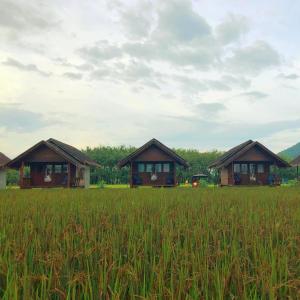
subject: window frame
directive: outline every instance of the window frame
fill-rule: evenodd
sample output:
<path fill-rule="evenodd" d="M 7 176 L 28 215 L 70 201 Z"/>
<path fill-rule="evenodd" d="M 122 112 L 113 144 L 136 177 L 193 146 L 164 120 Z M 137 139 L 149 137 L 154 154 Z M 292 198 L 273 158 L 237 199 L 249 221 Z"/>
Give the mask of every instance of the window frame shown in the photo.
<path fill-rule="evenodd" d="M 53 170 L 54 168 L 54 174 L 62 174 L 63 172 L 63 166 L 60 164 L 55 164 Z M 60 171 L 57 171 L 57 167 L 61 168 L 60 169 Z"/>
<path fill-rule="evenodd" d="M 155 163 L 154 169 L 155 167 L 155 173 L 162 173 L 162 164 L 160 163 Z"/>
<path fill-rule="evenodd" d="M 145 163 L 138 163 L 137 169 L 138 171 L 138 173 L 145 173 L 145 168 L 146 170 Z M 139 168 L 142 167 L 142 169 Z"/>
<path fill-rule="evenodd" d="M 249 171 L 248 164 L 242 163 L 241 166 L 241 173 L 239 173 L 245 175 L 249 174 Z M 246 166 L 246 169 L 243 168 Z"/>
<path fill-rule="evenodd" d="M 163 163 L 162 166 L 162 172 L 165 173 L 170 173 L 171 171 L 171 164 L 169 163 Z M 165 167 L 168 166 L 167 169 L 167 171 Z"/>
<path fill-rule="evenodd" d="M 68 172 L 68 164 L 63 164 L 62 167 L 62 172 L 63 174 L 67 174 Z"/>
<path fill-rule="evenodd" d="M 257 164 L 257 173 L 260 174 L 264 174 L 265 172 L 265 165 L 263 164 Z M 262 166 L 262 170 L 261 172 L 261 168 Z"/>
<path fill-rule="evenodd" d="M 234 163 L 233 166 L 233 170 L 235 174 L 241 174 L 241 164 L 239 163 Z M 237 172 L 236 167 L 238 167 L 238 171 Z"/>
<path fill-rule="evenodd" d="M 146 163 L 146 168 L 145 172 L 148 173 L 152 173 L 153 171 L 153 163 Z M 151 169 L 150 171 L 150 167 L 151 165 Z"/>

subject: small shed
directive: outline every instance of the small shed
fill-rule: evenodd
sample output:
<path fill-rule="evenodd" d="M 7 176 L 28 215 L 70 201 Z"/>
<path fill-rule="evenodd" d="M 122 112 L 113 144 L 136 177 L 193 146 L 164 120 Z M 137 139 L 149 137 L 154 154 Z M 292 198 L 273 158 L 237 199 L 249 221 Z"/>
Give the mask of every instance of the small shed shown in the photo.
<path fill-rule="evenodd" d="M 20 176 L 19 184 L 21 188 L 33 188 L 37 187 L 41 188 L 46 187 L 83 187 L 88 188 L 90 184 L 90 167 L 100 167 L 96 162 L 92 160 L 82 152 L 72 146 L 51 138 L 50 139 L 41 141 L 12 160 L 7 165 L 8 167 L 19 170 Z"/>
<path fill-rule="evenodd" d="M 292 167 L 296 167 L 297 169 L 297 179 L 299 179 L 299 174 L 300 158 L 300 154 L 299 156 L 295 158 L 295 159 L 290 162 L 290 163 Z"/>
<path fill-rule="evenodd" d="M 200 185 L 201 178 L 202 179 L 207 179 L 208 177 L 208 175 L 201 173 L 193 175 L 191 180 L 192 182 L 192 187 L 199 187 Z"/>
<path fill-rule="evenodd" d="M 222 186 L 233 185 L 265 185 L 270 184 L 271 166 L 275 166 L 282 168 L 291 167 L 288 163 L 257 141 L 249 140 L 231 149 L 210 165 L 209 168 L 213 168 L 218 170 L 220 174 L 221 184 Z"/>
<path fill-rule="evenodd" d="M 7 156 L 0 152 L 0 189 L 5 189 L 6 187 L 6 165 L 10 160 Z"/>
<path fill-rule="evenodd" d="M 177 185 L 176 166 L 177 165 L 187 168 L 188 164 L 183 158 L 178 155 L 172 150 L 157 140 L 152 138 L 151 140 L 122 160 L 118 164 L 119 168 L 126 166 L 130 166 L 130 186 L 133 187 L 142 186 L 165 187 L 169 186 L 172 187 Z"/>

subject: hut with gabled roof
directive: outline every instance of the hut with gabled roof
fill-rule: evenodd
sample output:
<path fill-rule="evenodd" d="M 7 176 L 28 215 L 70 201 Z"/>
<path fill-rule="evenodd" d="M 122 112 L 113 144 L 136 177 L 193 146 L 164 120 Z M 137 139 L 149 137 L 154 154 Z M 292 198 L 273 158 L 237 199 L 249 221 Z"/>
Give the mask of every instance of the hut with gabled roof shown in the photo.
<path fill-rule="evenodd" d="M 172 150 L 157 140 L 152 138 L 151 140 L 123 159 L 118 164 L 119 168 L 126 166 L 130 166 L 130 186 L 133 187 L 143 186 L 164 187 L 172 187 L 177 185 L 176 169 L 176 165 L 182 166 L 187 169 L 188 163 L 181 157 Z"/>
<path fill-rule="evenodd" d="M 233 185 L 265 185 L 270 184 L 271 173 L 270 172 L 271 166 L 276 166 L 280 168 L 291 167 L 288 163 L 257 141 L 249 140 L 231 149 L 210 165 L 209 168 L 218 170 L 220 174 L 220 182 L 222 186 Z"/>
<path fill-rule="evenodd" d="M 83 187 L 88 188 L 90 184 L 90 167 L 99 167 L 99 164 L 92 160 L 82 152 L 72 146 L 52 138 L 41 141 L 12 160 L 7 165 L 7 167 L 20 170 L 20 179 L 19 184 L 21 188 L 48 187 Z"/>
<path fill-rule="evenodd" d="M 295 159 L 290 162 L 290 163 L 292 167 L 296 167 L 297 169 L 297 178 L 299 181 L 299 174 L 300 158 L 300 154 L 299 156 L 295 158 Z"/>
<path fill-rule="evenodd" d="M 0 189 L 2 189 L 6 188 L 6 165 L 10 160 L 7 156 L 0 152 Z"/>

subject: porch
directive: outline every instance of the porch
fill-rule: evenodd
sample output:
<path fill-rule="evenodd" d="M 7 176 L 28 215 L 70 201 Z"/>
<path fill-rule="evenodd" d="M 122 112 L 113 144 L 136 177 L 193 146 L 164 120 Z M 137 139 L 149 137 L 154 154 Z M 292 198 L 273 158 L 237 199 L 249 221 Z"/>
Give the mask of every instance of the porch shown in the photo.
<path fill-rule="evenodd" d="M 172 187 L 177 185 L 176 178 L 176 170 L 174 162 L 167 161 L 163 162 L 159 161 L 139 161 L 137 162 L 132 162 L 130 170 L 130 186 L 133 187 L 143 186 L 162 187 Z"/>
<path fill-rule="evenodd" d="M 280 178 L 276 174 L 276 172 L 272 172 L 272 169 L 277 166 L 271 163 L 273 162 L 257 161 L 253 162 L 252 160 L 247 162 L 243 161 L 235 161 L 227 167 L 228 179 L 228 184 L 231 185 L 280 185 Z M 222 177 L 222 169 L 221 174 L 221 182 L 224 181 L 224 173 Z"/>
<path fill-rule="evenodd" d="M 79 167 L 74 165 L 70 163 L 54 162 L 44 163 L 46 162 L 32 163 L 27 163 L 27 164 L 23 162 L 20 167 L 19 172 L 20 176 L 20 180 L 19 182 L 20 188 L 43 188 L 66 187 L 64 188 L 73 187 L 88 187 L 89 183 L 89 167 Z"/>

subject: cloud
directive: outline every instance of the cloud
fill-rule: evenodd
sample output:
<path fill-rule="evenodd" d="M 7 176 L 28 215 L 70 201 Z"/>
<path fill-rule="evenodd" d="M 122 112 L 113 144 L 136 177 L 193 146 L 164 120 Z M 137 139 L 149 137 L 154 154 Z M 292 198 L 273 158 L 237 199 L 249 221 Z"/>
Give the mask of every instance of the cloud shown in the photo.
<path fill-rule="evenodd" d="M 152 9 L 153 9 L 151 1 L 145 1 L 139 0 L 135 7 L 130 7 L 130 9 L 126 8 L 124 9 L 122 6 L 118 5 L 118 9 L 120 12 L 120 23 L 121 27 L 125 32 L 126 36 L 131 39 L 139 39 L 146 38 L 150 31 L 153 22 L 152 15 Z"/>
<path fill-rule="evenodd" d="M 218 47 L 212 33 L 211 27 L 206 20 L 194 11 L 190 1 L 176 1 L 170 2 L 164 2 L 159 4 L 156 10 L 155 15 L 156 22 L 152 31 L 148 34 L 141 34 L 146 38 L 142 41 L 127 41 L 122 44 L 112 44 L 106 41 L 101 41 L 96 45 L 82 47 L 78 52 L 82 58 L 95 64 L 125 56 L 146 61 L 164 61 L 174 65 L 187 66 L 194 66 L 202 69 L 206 69 L 215 61 L 218 50 Z M 133 26 L 139 27 L 138 23 Z"/>
<path fill-rule="evenodd" d="M 81 80 L 83 76 L 81 73 L 80 73 L 67 72 L 63 74 L 64 77 L 74 80 Z"/>
<path fill-rule="evenodd" d="M 151 87 L 152 88 L 160 89 L 159 84 L 163 83 L 164 81 L 161 74 L 143 62 L 139 62 L 135 60 L 131 60 L 125 64 L 118 63 L 112 66 L 108 66 L 96 68 L 95 70 L 90 73 L 90 78 L 93 80 L 108 80 L 117 82 L 138 84 Z"/>
<path fill-rule="evenodd" d="M 13 0 L 1 0 L 0 5 L 1 16 L 0 21 L 0 26 L 20 30 L 24 30 L 28 29 L 33 30 L 41 30 L 50 28 L 57 25 L 57 21 L 54 21 L 52 11 L 47 4 L 36 1 L 25 2 L 21 1 Z"/>
<path fill-rule="evenodd" d="M 134 70 L 113 70 L 109 64 L 131 60 L 136 60 L 137 64 L 157 66 L 163 63 L 175 75 L 174 80 L 182 87 L 194 94 L 199 90 L 229 91 L 234 88 L 243 89 L 247 88 L 252 84 L 248 76 L 256 75 L 267 69 L 281 64 L 279 54 L 266 41 L 258 41 L 249 46 L 241 48 L 239 42 L 242 36 L 247 34 L 249 30 L 249 22 L 246 17 L 235 14 L 228 14 L 224 21 L 214 28 L 194 9 L 192 1 L 177 0 L 165 2 L 160 2 L 155 5 L 151 2 L 145 1 L 140 1 L 135 5 L 126 5 L 122 2 L 114 1 L 110 6 L 117 14 L 121 23 L 126 36 L 130 35 L 130 39 L 125 39 L 120 43 L 116 43 L 105 40 L 81 47 L 77 52 L 87 65 L 94 65 L 97 69 L 91 71 L 90 78 L 99 80 L 112 78 L 113 82 L 123 76 L 123 80 L 132 81 Z M 183 69 L 193 69 L 197 72 L 204 71 L 218 71 L 218 78 L 201 80 L 182 78 L 189 76 L 177 74 Z M 168 73 L 158 79 L 170 78 Z M 137 75 L 135 80 L 142 82 Z M 227 47 L 228 43 L 235 47 Z"/>
<path fill-rule="evenodd" d="M 2 64 L 8 66 L 16 68 L 22 71 L 34 72 L 45 77 L 47 77 L 51 76 L 51 73 L 42 71 L 34 64 L 24 64 L 12 58 L 7 58 L 6 61 L 2 62 Z"/>
<path fill-rule="evenodd" d="M 291 80 L 295 80 L 299 78 L 300 76 L 298 74 L 294 73 L 287 74 L 281 73 L 277 76 L 279 78 Z"/>
<path fill-rule="evenodd" d="M 246 74 L 250 74 L 254 75 L 266 69 L 276 66 L 280 65 L 280 59 L 279 55 L 276 50 L 273 49 L 267 42 L 263 41 L 258 41 L 253 44 L 249 46 L 235 50 L 232 57 L 228 58 L 225 63 L 228 69 L 237 72 Z"/>
<path fill-rule="evenodd" d="M 196 39 L 204 38 L 211 35 L 211 28 L 207 21 L 193 10 L 191 1 L 181 1 L 176 0 L 171 2 L 163 2 L 158 12 L 158 25 L 156 30 L 154 33 L 155 38 L 162 42 L 164 44 L 171 42 L 169 41 L 178 42 L 190 42 Z"/>
<path fill-rule="evenodd" d="M 78 50 L 78 52 L 82 58 L 86 59 L 89 62 L 93 64 L 97 64 L 103 61 L 110 60 L 115 58 L 120 57 L 123 55 L 121 48 L 115 45 L 110 44 L 109 42 L 105 40 L 101 40 L 94 45 L 90 47 L 83 47 Z"/>
<path fill-rule="evenodd" d="M 262 92 L 256 91 L 249 91 L 251 92 L 247 92 L 239 94 L 239 96 L 245 97 L 249 99 L 250 100 L 255 100 L 262 99 L 268 97 L 268 94 Z"/>
<path fill-rule="evenodd" d="M 0 127 L 4 127 L 6 130 L 14 132 L 21 132 L 19 133 L 36 131 L 39 129 L 51 125 L 51 123 L 48 119 L 47 121 L 42 114 L 23 109 L 21 109 L 11 105 L 6 105 L 0 104 Z M 57 124 L 57 121 L 54 123 Z"/>
<path fill-rule="evenodd" d="M 213 91 L 230 91 L 235 88 L 248 88 L 251 84 L 250 80 L 248 80 L 243 77 L 238 78 L 230 75 L 225 75 L 218 79 L 200 79 L 184 75 L 172 75 L 170 78 L 180 86 L 183 93 L 188 94 L 196 95 L 200 92 Z M 165 78 L 167 76 L 160 75 Z"/>
<path fill-rule="evenodd" d="M 193 116 L 193 117 L 179 117 L 168 116 L 167 118 L 170 128 L 177 128 L 171 132 L 171 131 L 166 134 L 166 139 L 177 146 L 182 145 L 186 147 L 195 147 L 195 145 L 201 148 L 201 146 L 206 147 L 209 145 L 220 150 L 224 150 L 232 147 L 251 138 L 254 140 L 263 140 L 281 131 L 288 130 L 295 130 L 295 128 L 300 128 L 300 119 L 277 121 L 263 123 L 251 122 L 228 122 L 224 123 L 214 119 L 211 120 L 204 117 Z"/>
<path fill-rule="evenodd" d="M 212 117 L 219 113 L 220 112 L 226 110 L 226 108 L 224 104 L 217 102 L 214 102 L 210 103 L 203 103 L 196 105 L 195 110 L 196 108 L 197 113 L 199 112 L 201 113 L 203 117 Z"/>
<path fill-rule="evenodd" d="M 58 17 L 58 12 L 52 4 L 51 1 L 43 1 L 33 0 L 29 1 L 15 0 L 0 0 L 0 10 L 1 14 L 0 21 L 0 42 L 2 39 L 6 43 L 15 44 L 24 49 L 25 48 L 31 51 L 40 51 L 41 44 L 36 44 L 34 45 L 29 41 L 31 36 L 37 35 L 59 27 L 60 27 L 60 21 Z"/>
<path fill-rule="evenodd" d="M 229 14 L 225 20 L 220 24 L 216 27 L 216 34 L 218 41 L 225 45 L 238 41 L 244 35 L 249 31 L 249 22 L 246 17 L 232 14 Z"/>
<path fill-rule="evenodd" d="M 247 88 L 251 86 L 251 81 L 248 79 L 242 76 L 235 76 L 226 74 L 221 77 L 222 82 L 225 82 L 223 83 L 230 86 L 233 88 Z"/>

